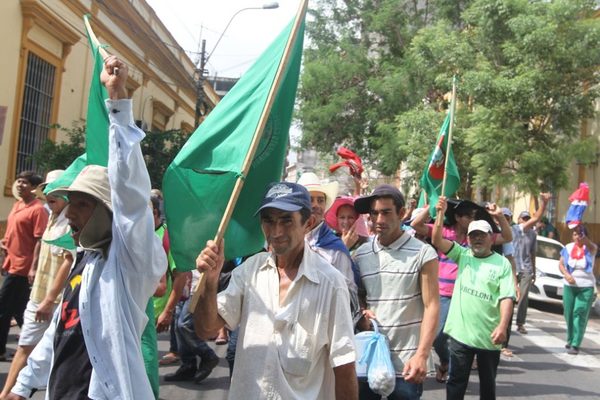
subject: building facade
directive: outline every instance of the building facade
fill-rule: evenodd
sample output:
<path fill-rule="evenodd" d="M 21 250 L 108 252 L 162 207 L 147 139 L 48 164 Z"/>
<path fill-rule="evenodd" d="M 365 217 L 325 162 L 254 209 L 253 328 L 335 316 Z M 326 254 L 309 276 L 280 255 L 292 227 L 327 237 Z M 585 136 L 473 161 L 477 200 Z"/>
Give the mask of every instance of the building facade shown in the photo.
<path fill-rule="evenodd" d="M 146 130 L 161 130 L 179 129 L 191 133 L 194 129 L 197 88 L 193 77 L 195 65 L 161 22 L 151 7 L 143 0 L 120 1 L 94 0 L 7 0 L 0 2 L 0 48 L 4 60 L 0 68 L 0 180 L 3 187 L 0 196 L 0 234 L 14 200 L 11 188 L 16 175 L 23 170 L 37 169 L 30 157 L 47 138 L 59 142 L 64 139 L 61 131 L 52 127 L 56 124 L 68 128 L 77 123 L 85 123 L 93 62 L 84 27 L 83 14 L 91 15 L 91 25 L 101 43 L 109 45 L 108 51 L 125 60 L 130 67 L 128 90 L 134 101 L 134 117 L 139 125 Z M 208 82 L 204 82 L 201 109 L 201 115 L 207 114 L 220 99 Z M 48 171 L 37 171 L 42 175 Z"/>

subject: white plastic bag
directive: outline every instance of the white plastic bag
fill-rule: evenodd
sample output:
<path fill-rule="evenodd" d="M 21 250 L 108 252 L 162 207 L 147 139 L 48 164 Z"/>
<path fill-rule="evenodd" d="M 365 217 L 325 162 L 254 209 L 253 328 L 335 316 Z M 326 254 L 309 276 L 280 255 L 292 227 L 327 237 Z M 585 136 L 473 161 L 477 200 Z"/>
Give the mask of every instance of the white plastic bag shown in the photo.
<path fill-rule="evenodd" d="M 396 381 L 395 370 L 391 358 L 389 348 L 387 341 L 387 337 L 379 332 L 376 322 L 372 320 L 375 331 L 367 345 L 365 350 L 358 363 L 367 363 L 367 372 L 368 384 L 372 391 L 382 396 L 388 396 L 393 392 Z"/>

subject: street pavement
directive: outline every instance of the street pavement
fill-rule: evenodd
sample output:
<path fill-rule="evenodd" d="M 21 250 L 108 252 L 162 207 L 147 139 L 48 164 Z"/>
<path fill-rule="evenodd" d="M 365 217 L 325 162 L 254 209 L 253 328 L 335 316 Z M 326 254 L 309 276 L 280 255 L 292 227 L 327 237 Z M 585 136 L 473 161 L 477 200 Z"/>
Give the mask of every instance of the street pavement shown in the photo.
<path fill-rule="evenodd" d="M 513 330 L 509 346 L 515 355 L 511 358 L 502 358 L 498 369 L 497 384 L 497 395 L 499 399 L 532 400 L 600 399 L 600 318 L 596 314 L 591 318 L 580 353 L 576 356 L 566 355 L 564 347 L 566 334 L 564 321 L 559 308 L 533 304 L 534 308 L 530 307 L 528 316 L 527 335 L 520 334 Z M 227 346 L 217 346 L 210 344 L 221 358 L 220 363 L 206 380 L 200 384 L 188 382 L 164 382 L 163 378 L 165 374 L 175 371 L 177 366 L 160 367 L 161 382 L 160 399 L 167 400 L 226 400 L 229 383 L 227 362 L 224 357 Z M 445 400 L 445 388 L 431 377 L 425 381 L 423 399 Z M 465 399 L 470 400 L 478 399 L 478 382 L 477 371 L 472 371 L 470 383 Z M 159 349 L 162 356 L 168 349 L 168 334 L 160 334 L 159 339 Z M 0 380 L 4 381 L 10 363 L 0 362 Z M 13 328 L 9 342 L 9 354 L 14 348 L 18 328 Z M 38 400 L 43 399 L 43 392 L 39 392 L 32 398 Z"/>

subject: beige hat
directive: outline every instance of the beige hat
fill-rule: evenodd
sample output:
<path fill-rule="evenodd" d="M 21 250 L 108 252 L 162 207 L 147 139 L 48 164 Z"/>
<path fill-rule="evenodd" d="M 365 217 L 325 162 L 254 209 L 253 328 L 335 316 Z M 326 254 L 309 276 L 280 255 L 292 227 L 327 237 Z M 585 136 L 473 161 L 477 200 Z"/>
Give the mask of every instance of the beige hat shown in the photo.
<path fill-rule="evenodd" d="M 110 187 L 107 169 L 108 168 L 96 165 L 89 165 L 82 169 L 82 170 L 68 188 L 58 188 L 48 193 L 49 195 L 58 196 L 68 196 L 69 193 L 76 192 L 86 193 L 104 204 L 108 209 L 112 211 Z"/>
<path fill-rule="evenodd" d="M 33 190 L 32 191 L 36 196 L 38 198 L 44 200 L 45 198 L 45 194 L 44 196 L 43 191 L 47 185 L 51 183 L 57 179 L 63 174 L 64 170 L 60 169 L 56 169 L 58 170 L 53 170 L 47 173 L 46 177 L 44 182 L 39 185 Z"/>
<path fill-rule="evenodd" d="M 297 183 L 304 186 L 309 192 L 323 192 L 326 196 L 326 206 L 324 211 L 326 211 L 331 207 L 337 196 L 338 192 L 339 185 L 337 181 L 331 182 L 326 184 L 322 184 L 320 180 L 316 174 L 311 172 L 306 172 L 301 175 Z"/>

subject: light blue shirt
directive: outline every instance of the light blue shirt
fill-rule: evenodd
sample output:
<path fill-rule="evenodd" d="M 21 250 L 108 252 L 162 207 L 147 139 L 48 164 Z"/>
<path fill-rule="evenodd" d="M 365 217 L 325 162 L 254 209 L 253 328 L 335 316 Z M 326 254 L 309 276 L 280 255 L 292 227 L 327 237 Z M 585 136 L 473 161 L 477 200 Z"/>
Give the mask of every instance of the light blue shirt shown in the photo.
<path fill-rule="evenodd" d="M 131 100 L 106 100 L 110 120 L 108 173 L 111 189 L 111 199 L 113 211 L 112 238 L 107 259 L 103 259 L 100 253 L 87 250 L 83 260 L 86 264 L 82 277 L 79 301 L 80 319 L 88 355 L 93 368 L 88 395 L 91 399 L 121 400 L 154 398 L 145 370 L 140 345 L 142 332 L 148 320 L 145 313 L 146 306 L 166 268 L 167 262 L 161 242 L 154 232 L 154 223 L 149 203 L 151 185 L 139 144 L 146 134 L 136 127 L 133 120 Z M 60 314 L 59 307 L 50 326 L 28 359 L 28 364 L 21 372 L 12 393 L 28 398 L 32 389 L 46 387 L 52 367 L 54 334 Z"/>

